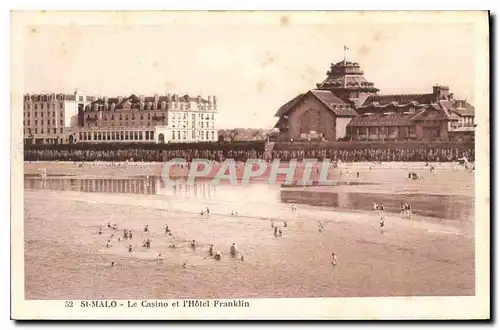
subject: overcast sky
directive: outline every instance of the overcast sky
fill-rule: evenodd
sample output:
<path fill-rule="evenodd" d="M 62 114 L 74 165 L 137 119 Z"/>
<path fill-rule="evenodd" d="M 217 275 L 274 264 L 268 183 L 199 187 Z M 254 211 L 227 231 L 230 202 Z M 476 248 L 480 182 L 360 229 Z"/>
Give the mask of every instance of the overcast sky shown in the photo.
<path fill-rule="evenodd" d="M 400 19 L 396 21 L 366 14 L 347 17 L 337 13 L 316 13 L 298 14 L 297 13 L 207 13 L 202 16 L 185 13 L 157 15 L 148 19 L 137 19 L 147 14 L 114 16 L 99 14 L 87 15 L 85 20 L 68 20 L 69 14 L 49 18 L 47 13 L 27 27 L 23 35 L 24 92 L 72 92 L 76 87 L 91 95 L 127 96 L 133 93 L 147 95 L 172 93 L 196 95 L 217 95 L 220 112 L 218 127 L 272 127 L 276 120 L 273 115 L 280 106 L 299 93 L 312 89 L 323 80 L 330 64 L 342 60 L 344 44 L 350 48 L 346 59 L 359 62 L 368 80 L 381 90 L 379 94 L 431 92 L 435 83 L 448 85 L 454 94 L 474 102 L 475 65 L 477 58 L 477 28 L 464 20 L 430 21 Z"/>

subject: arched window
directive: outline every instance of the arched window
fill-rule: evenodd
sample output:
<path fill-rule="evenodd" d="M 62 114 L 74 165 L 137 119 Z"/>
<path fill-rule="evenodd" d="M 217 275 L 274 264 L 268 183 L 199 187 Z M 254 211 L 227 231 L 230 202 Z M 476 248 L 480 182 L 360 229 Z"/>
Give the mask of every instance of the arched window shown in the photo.
<path fill-rule="evenodd" d="M 161 133 L 158 135 L 158 139 L 159 143 L 163 143 L 165 142 L 165 138 L 163 133 Z"/>
<path fill-rule="evenodd" d="M 325 133 L 324 130 L 324 126 L 322 122 L 321 124 L 320 117 L 320 112 L 315 109 L 311 109 L 304 112 L 300 118 L 300 134 L 308 134 L 314 131 L 319 134 Z"/>

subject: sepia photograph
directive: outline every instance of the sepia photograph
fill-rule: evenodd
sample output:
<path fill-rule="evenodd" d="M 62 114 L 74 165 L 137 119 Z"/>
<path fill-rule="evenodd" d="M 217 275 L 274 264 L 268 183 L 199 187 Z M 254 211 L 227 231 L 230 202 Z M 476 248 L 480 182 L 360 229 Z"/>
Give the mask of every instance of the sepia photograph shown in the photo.
<path fill-rule="evenodd" d="M 226 11 L 77 12 L 63 11 L 12 11 L 11 16 L 11 173 L 12 318 L 18 319 L 240 319 L 442 319 L 461 318 L 484 319 L 490 317 L 490 151 L 489 14 L 485 11 L 442 12 Z"/>

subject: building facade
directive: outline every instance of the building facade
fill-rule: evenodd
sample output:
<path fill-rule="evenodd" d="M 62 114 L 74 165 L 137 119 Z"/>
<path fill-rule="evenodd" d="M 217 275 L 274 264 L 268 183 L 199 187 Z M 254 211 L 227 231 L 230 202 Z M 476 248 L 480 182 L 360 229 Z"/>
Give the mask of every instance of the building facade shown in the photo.
<path fill-rule="evenodd" d="M 80 91 L 76 91 L 73 95 L 56 94 L 44 95 L 24 95 L 24 129 L 25 143 L 112 143 L 121 142 L 154 143 L 203 142 L 218 141 L 218 131 L 216 127 L 217 107 L 217 100 L 215 96 L 210 96 L 205 100 L 201 96 L 193 97 L 186 95 L 168 94 L 164 96 L 156 95 L 149 97 L 132 95 L 128 97 L 118 97 L 114 98 L 86 96 Z"/>
<path fill-rule="evenodd" d="M 82 91 L 77 90 L 72 94 L 63 94 L 59 93 L 43 94 L 25 94 L 23 102 L 23 123 L 24 143 L 35 143 L 39 144 L 50 143 L 67 143 L 70 135 L 73 128 L 77 126 L 77 112 L 96 99 L 94 97 L 85 95 Z"/>
<path fill-rule="evenodd" d="M 275 127 L 279 128 L 281 135 L 290 140 L 309 138 L 319 132 L 319 138 L 328 140 L 447 140 L 466 137 L 462 132 L 466 131 L 473 134 L 474 128 L 474 107 L 464 100 L 456 100 L 447 87 L 437 85 L 432 88 L 432 93 L 379 95 L 379 89 L 375 88 L 373 83 L 368 81 L 357 62 L 344 61 L 332 64 L 325 80 L 317 85 L 315 89 L 299 95 L 281 107 L 275 116 L 279 118 Z"/>

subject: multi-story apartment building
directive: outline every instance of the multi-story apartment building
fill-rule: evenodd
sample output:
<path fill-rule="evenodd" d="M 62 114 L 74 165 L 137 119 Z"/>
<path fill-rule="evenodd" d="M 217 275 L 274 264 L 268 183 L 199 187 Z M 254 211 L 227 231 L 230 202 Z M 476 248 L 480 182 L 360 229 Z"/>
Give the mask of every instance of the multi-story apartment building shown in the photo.
<path fill-rule="evenodd" d="M 25 94 L 23 105 L 23 117 L 24 139 L 24 143 L 35 143 L 39 144 L 46 143 L 69 143 L 70 130 L 77 125 L 77 114 L 79 109 L 84 109 L 84 107 L 94 101 L 94 97 L 85 95 L 83 92 L 77 90 L 72 94 L 62 94 L 58 93 L 44 94 Z"/>
<path fill-rule="evenodd" d="M 186 95 L 168 94 L 164 96 L 156 95 L 149 97 L 132 95 L 128 97 L 118 97 L 114 98 L 87 96 L 82 92 L 77 90 L 73 95 L 67 94 L 53 94 L 33 95 L 25 94 L 24 99 L 24 135 L 25 143 L 81 143 L 122 142 L 169 143 L 202 141 L 207 142 L 218 140 L 218 132 L 216 127 L 217 107 L 217 98 L 213 95 L 204 100 L 201 96 L 193 97 Z"/>
<path fill-rule="evenodd" d="M 215 96 L 208 96 L 208 99 L 204 99 L 200 96 L 192 97 L 188 95 L 180 96 L 176 94 L 169 94 L 162 96 L 157 94 L 150 97 L 132 95 L 128 97 L 98 98 L 78 112 L 78 130 L 75 140 L 81 142 L 148 142 L 167 143 L 208 141 L 218 141 L 218 132 L 216 127 L 217 105 L 217 100 Z"/>

